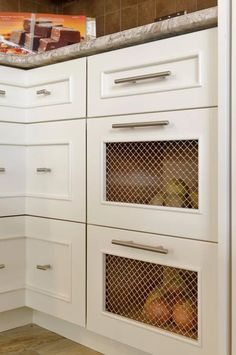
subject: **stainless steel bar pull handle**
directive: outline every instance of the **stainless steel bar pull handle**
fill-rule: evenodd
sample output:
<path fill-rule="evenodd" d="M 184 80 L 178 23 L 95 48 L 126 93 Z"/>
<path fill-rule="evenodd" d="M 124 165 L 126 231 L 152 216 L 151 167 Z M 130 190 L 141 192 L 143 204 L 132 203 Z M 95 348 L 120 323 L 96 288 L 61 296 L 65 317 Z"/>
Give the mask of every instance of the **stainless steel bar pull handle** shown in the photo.
<path fill-rule="evenodd" d="M 163 120 L 161 121 L 143 122 L 136 122 L 126 123 L 116 124 L 112 124 L 112 128 L 114 129 L 121 128 L 137 128 L 148 127 L 165 126 L 169 125 L 169 121 L 167 120 Z"/>
<path fill-rule="evenodd" d="M 36 171 L 40 173 L 50 173 L 51 171 L 51 169 L 49 168 L 37 168 Z"/>
<path fill-rule="evenodd" d="M 39 90 L 35 93 L 38 95 L 51 95 L 51 91 L 49 91 L 45 89 L 40 89 L 42 90 Z"/>
<path fill-rule="evenodd" d="M 0 96 L 5 96 L 6 95 L 6 91 L 4 90 L 0 90 Z"/>
<path fill-rule="evenodd" d="M 0 168 L 0 173 L 3 173 L 7 170 L 5 168 L 1 167 Z"/>
<path fill-rule="evenodd" d="M 156 246 L 158 247 L 134 243 L 133 241 L 128 241 L 112 240 L 112 244 L 122 246 L 131 248 L 136 249 L 142 250 L 149 251 L 162 254 L 168 254 L 168 250 L 161 246 Z"/>
<path fill-rule="evenodd" d="M 6 267 L 5 264 L 0 264 L 0 269 L 4 269 Z"/>
<path fill-rule="evenodd" d="M 117 84 L 128 83 L 130 82 L 135 83 L 138 81 L 146 80 L 149 79 L 162 78 L 164 79 L 172 74 L 171 71 L 162 71 L 164 72 L 160 72 L 149 74 L 141 75 L 130 77 L 123 78 L 117 79 L 114 80 L 114 83 Z"/>
<path fill-rule="evenodd" d="M 45 264 L 47 265 L 37 265 L 36 268 L 43 271 L 46 271 L 52 268 L 53 267 L 49 264 Z"/>

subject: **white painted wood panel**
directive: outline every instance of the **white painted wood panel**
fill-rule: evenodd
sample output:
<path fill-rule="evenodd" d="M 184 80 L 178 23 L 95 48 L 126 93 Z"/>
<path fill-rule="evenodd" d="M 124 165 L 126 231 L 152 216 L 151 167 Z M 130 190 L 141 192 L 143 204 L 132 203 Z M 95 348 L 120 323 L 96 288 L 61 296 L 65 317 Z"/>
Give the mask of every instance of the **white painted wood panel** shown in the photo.
<path fill-rule="evenodd" d="M 59 120 L 77 118 L 82 118 L 86 116 L 86 57 L 48 66 L 34 69 L 27 71 L 27 86 L 25 91 L 27 111 L 27 122 L 33 122 Z"/>
<path fill-rule="evenodd" d="M 19 122 L 26 122 L 26 114 L 25 105 L 26 101 L 25 92 L 25 87 L 27 80 L 26 71 L 19 69 L 1 66 L 0 67 L 0 88 L 1 92 L 0 97 L 0 121 Z"/>
<path fill-rule="evenodd" d="M 10 217 L 6 218 L 0 218 L 0 294 L 0 312 L 6 311 L 24 306 L 25 304 L 25 236 L 25 232 L 24 217 Z"/>
<path fill-rule="evenodd" d="M 217 226 L 215 222 L 217 218 L 217 109 L 204 109 L 197 110 L 115 117 L 92 119 L 88 120 L 88 146 L 87 150 L 88 168 L 88 223 L 147 232 L 204 240 L 217 241 Z M 146 171 L 141 169 L 135 159 L 138 153 L 128 149 L 124 158 L 124 164 L 117 160 L 117 166 L 113 167 L 112 173 L 115 183 L 113 190 L 118 190 L 118 195 L 122 183 L 126 183 L 121 193 L 120 200 L 107 200 L 107 176 L 110 172 L 110 164 L 107 168 L 106 149 L 106 144 L 111 143 L 138 142 L 157 142 L 180 141 L 183 140 L 198 140 L 198 160 L 195 164 L 195 170 L 191 171 L 188 177 L 188 170 L 184 176 L 188 185 L 194 178 L 191 174 L 195 174 L 198 181 L 198 196 L 199 202 L 197 208 L 176 208 L 157 205 L 133 203 L 128 203 L 123 200 L 124 192 L 128 195 L 134 193 L 133 184 L 141 191 L 147 180 L 151 184 L 159 180 L 157 168 L 152 160 L 153 167 Z M 178 153 L 173 152 L 174 160 L 164 162 L 159 168 L 165 181 L 165 174 L 177 178 L 183 178 L 180 172 L 188 169 L 181 161 L 181 147 Z M 112 128 L 113 124 L 143 123 L 148 122 L 154 123 L 169 121 L 169 125 L 163 126 L 127 128 Z M 130 181 L 127 182 L 125 161 L 133 166 Z M 189 167 L 192 163 L 191 151 L 188 158 Z M 118 159 L 119 150 L 113 158 Z M 152 177 L 150 170 L 155 172 Z M 146 161 L 142 164 L 149 165 Z M 163 184 L 161 179 L 159 185 Z"/>
<path fill-rule="evenodd" d="M 85 286 L 85 224 L 68 222 L 32 217 L 26 217 L 26 305 L 32 308 L 76 324 L 81 326 L 85 326 L 85 315 L 86 311 L 85 300 L 86 295 Z M 38 269 L 36 265 L 50 265 L 50 268 L 45 270 Z"/>
<path fill-rule="evenodd" d="M 88 329 L 92 331 L 128 345 L 136 347 L 151 354 L 162 355 L 176 353 L 183 355 L 203 355 L 217 354 L 217 344 L 216 340 L 217 334 L 217 274 L 216 270 L 217 262 L 217 245 L 213 243 L 207 243 L 157 235 L 149 235 L 140 233 L 93 226 L 88 226 Z M 166 265 L 198 272 L 199 282 L 198 290 L 199 294 L 198 306 L 199 310 L 199 336 L 198 340 L 192 340 L 182 336 L 174 335 L 168 332 L 106 311 L 105 304 L 105 254 L 118 256 L 157 264 Z M 129 241 L 154 247 L 162 246 L 169 251 L 167 255 L 115 245 L 112 244 L 112 240 Z M 116 274 L 114 274 L 114 284 L 116 281 Z M 118 278 L 117 283 L 122 282 Z"/>
<path fill-rule="evenodd" d="M 54 122 L 29 125 L 27 127 L 26 169 L 26 214 L 85 222 L 85 211 L 86 201 L 85 166 L 86 162 L 85 149 L 85 127 L 86 123 L 85 120 L 73 120 L 64 122 Z"/>
<path fill-rule="evenodd" d="M 140 45 L 96 55 L 88 58 L 88 116 L 104 116 L 157 111 L 162 111 L 189 108 L 217 106 L 217 28 L 207 30 Z M 142 77 L 156 75 L 158 77 L 144 78 Z"/>
<path fill-rule="evenodd" d="M 25 129 L 24 125 L 20 124 L 5 123 L 1 122 L 0 125 L 0 216 L 16 215 L 23 214 L 25 209 L 24 201 L 25 189 Z"/>

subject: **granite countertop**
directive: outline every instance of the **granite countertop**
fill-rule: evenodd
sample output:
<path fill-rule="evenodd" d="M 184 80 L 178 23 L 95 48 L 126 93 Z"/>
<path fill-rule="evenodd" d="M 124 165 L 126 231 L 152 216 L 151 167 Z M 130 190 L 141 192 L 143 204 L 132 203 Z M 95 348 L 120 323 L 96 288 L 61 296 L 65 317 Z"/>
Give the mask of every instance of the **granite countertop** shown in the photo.
<path fill-rule="evenodd" d="M 0 65 L 4 65 L 26 69 L 38 67 L 55 63 L 108 51 L 130 46 L 146 42 L 160 39 L 182 34 L 217 26 L 217 7 L 213 7 L 208 9 L 202 10 L 166 20 L 142 26 L 105 36 L 89 41 L 76 44 L 50 51 L 38 54 L 32 54 L 25 56 L 21 56 L 0 54 Z"/>

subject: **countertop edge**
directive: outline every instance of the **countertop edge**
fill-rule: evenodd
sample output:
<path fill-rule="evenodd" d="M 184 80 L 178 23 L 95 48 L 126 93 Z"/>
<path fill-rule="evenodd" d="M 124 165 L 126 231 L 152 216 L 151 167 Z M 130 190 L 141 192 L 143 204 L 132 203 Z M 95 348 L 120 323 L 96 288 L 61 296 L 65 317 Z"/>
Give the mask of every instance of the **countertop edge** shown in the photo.
<path fill-rule="evenodd" d="M 23 57 L 11 55 L 0 55 L 0 65 L 24 69 L 30 69 L 74 59 L 114 50 L 161 39 L 175 36 L 187 33 L 205 29 L 217 26 L 217 7 L 210 8 L 166 20 L 142 26 L 105 36 L 89 41 L 61 48 L 44 53 L 36 54 Z"/>

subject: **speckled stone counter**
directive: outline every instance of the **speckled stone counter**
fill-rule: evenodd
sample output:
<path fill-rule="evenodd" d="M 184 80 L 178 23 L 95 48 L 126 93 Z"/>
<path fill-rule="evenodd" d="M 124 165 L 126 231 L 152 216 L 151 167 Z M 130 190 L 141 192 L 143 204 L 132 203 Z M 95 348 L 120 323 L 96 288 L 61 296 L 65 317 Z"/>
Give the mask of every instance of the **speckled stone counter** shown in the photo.
<path fill-rule="evenodd" d="M 160 39 L 182 34 L 217 26 L 217 7 L 199 11 L 148 25 L 138 27 L 128 30 L 105 36 L 97 38 L 97 39 L 61 48 L 47 52 L 38 54 L 34 54 L 26 56 L 7 55 L 1 54 L 0 57 L 0 65 L 4 65 L 26 69 L 43 66 L 81 57 L 88 56 L 98 53 L 104 52 L 134 45 L 146 42 Z"/>

